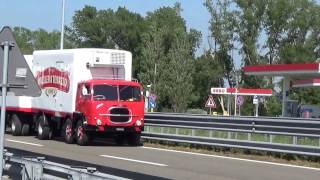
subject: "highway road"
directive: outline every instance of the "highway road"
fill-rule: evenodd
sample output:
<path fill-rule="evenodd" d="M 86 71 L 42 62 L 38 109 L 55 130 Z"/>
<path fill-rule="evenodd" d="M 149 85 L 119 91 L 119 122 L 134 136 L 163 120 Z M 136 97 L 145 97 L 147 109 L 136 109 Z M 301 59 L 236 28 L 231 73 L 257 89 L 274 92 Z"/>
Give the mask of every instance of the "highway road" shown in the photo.
<path fill-rule="evenodd" d="M 5 137 L 5 148 L 17 155 L 31 156 L 46 156 L 49 161 L 73 165 L 93 166 L 102 172 L 132 179 L 175 179 L 192 180 L 196 179 L 201 180 L 272 180 L 318 180 L 320 176 L 320 169 L 294 166 L 234 158 L 176 151 L 141 146 L 143 147 L 116 146 L 111 143 L 96 143 L 90 146 L 79 146 L 75 144 L 67 144 L 58 140 L 39 140 L 33 136 L 17 137 L 6 134 Z"/>

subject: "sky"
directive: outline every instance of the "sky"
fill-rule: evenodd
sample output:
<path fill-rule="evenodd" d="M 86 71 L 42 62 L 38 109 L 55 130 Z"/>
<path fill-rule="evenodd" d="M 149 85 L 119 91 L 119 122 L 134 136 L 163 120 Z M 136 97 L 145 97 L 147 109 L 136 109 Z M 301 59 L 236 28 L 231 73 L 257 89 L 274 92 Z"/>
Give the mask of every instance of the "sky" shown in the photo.
<path fill-rule="evenodd" d="M 203 49 L 208 46 L 206 38 L 208 37 L 210 31 L 208 31 L 210 15 L 203 4 L 205 0 L 66 0 L 65 15 L 65 24 L 69 26 L 72 21 L 72 17 L 76 10 L 81 10 L 86 5 L 95 6 L 98 10 L 111 8 L 116 10 L 120 6 L 125 7 L 131 11 L 145 16 L 147 12 L 150 12 L 164 6 L 168 6 L 173 7 L 176 2 L 180 2 L 183 10 L 182 15 L 186 22 L 188 29 L 192 28 L 201 31 L 203 39 L 202 44 L 198 52 L 203 52 Z M 7 26 L 21 26 L 33 30 L 41 28 L 49 31 L 56 30 L 60 31 L 61 27 L 62 5 L 62 0 L 1 0 L 0 9 L 0 27 Z"/>

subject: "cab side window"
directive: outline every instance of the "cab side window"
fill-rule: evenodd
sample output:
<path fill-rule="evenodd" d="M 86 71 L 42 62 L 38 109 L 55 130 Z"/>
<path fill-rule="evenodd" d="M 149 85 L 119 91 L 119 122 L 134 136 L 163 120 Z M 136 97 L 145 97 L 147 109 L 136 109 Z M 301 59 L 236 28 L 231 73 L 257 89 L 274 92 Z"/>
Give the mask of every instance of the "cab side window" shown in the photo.
<path fill-rule="evenodd" d="M 82 88 L 81 91 L 81 95 L 86 98 L 88 98 L 89 97 L 91 93 L 90 86 L 86 84 L 83 84 L 81 88 Z"/>

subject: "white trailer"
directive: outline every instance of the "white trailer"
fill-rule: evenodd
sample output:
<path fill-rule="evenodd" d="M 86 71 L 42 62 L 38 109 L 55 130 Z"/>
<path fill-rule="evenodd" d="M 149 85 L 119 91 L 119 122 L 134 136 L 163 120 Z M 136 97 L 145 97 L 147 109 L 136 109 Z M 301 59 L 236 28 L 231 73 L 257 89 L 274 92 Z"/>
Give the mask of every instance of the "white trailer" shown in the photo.
<path fill-rule="evenodd" d="M 32 127 L 34 127 L 40 139 L 48 139 L 55 130 L 62 131 L 65 137 L 66 142 L 71 143 L 75 137 L 79 145 L 88 143 L 90 132 L 115 132 L 118 142 L 122 142 L 126 135 L 131 141 L 136 141 L 140 139 L 140 133 L 143 128 L 143 111 L 144 105 L 141 93 L 142 89 L 139 83 L 131 81 L 132 65 L 132 56 L 130 52 L 121 50 L 99 49 L 69 49 L 65 50 L 47 50 L 35 51 L 32 56 L 25 56 L 26 60 L 36 79 L 42 91 L 41 97 L 17 97 L 9 94 L 7 100 L 8 119 L 7 124 L 11 124 L 11 128 L 14 135 L 27 134 Z M 26 120 L 22 120 L 22 116 L 27 117 Z M 82 137 L 78 137 L 80 132 Z M 119 128 L 119 132 L 115 131 Z"/>

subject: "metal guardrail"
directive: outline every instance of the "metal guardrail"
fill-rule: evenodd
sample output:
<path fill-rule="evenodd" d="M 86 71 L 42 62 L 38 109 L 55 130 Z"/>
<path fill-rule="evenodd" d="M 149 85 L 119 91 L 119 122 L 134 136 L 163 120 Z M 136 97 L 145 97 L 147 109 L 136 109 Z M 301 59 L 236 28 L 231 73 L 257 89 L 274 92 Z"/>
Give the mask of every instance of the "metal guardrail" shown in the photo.
<path fill-rule="evenodd" d="M 99 172 L 96 168 L 90 167 L 69 166 L 62 164 L 57 163 L 48 161 L 43 157 L 24 157 L 16 156 L 11 153 L 5 152 L 4 157 L 5 166 L 4 169 L 9 170 L 12 166 L 17 164 L 20 165 L 22 169 L 20 173 L 22 180 L 31 180 L 54 179 L 60 179 L 81 180 L 128 180 L 128 179 Z M 67 178 L 62 178 L 55 175 L 57 174 L 62 175 Z"/>
<path fill-rule="evenodd" d="M 208 145 L 239 148 L 258 150 L 295 154 L 316 156 L 320 156 L 320 119 L 285 118 L 255 117 L 233 117 L 185 114 L 163 113 L 147 113 L 145 116 L 145 125 L 147 131 L 143 133 L 143 138 L 148 139 L 169 141 L 186 143 Z M 178 133 L 173 134 L 161 132 L 152 132 L 148 131 L 148 127 L 174 128 L 178 129 L 191 129 L 192 131 L 191 135 L 182 135 Z M 194 130 L 221 131 L 228 132 L 228 137 L 224 138 L 208 137 L 195 136 Z M 318 146 L 302 145 L 297 143 L 297 139 L 301 137 L 311 138 L 318 140 Z M 292 137 L 292 144 L 273 143 L 273 136 L 278 136 L 276 135 L 288 136 Z M 270 137 L 270 142 L 256 141 L 252 141 L 251 136 L 253 134 L 263 134 Z M 235 139 L 230 137 L 231 132 L 240 133 L 248 133 L 248 139 L 244 140 Z"/>

